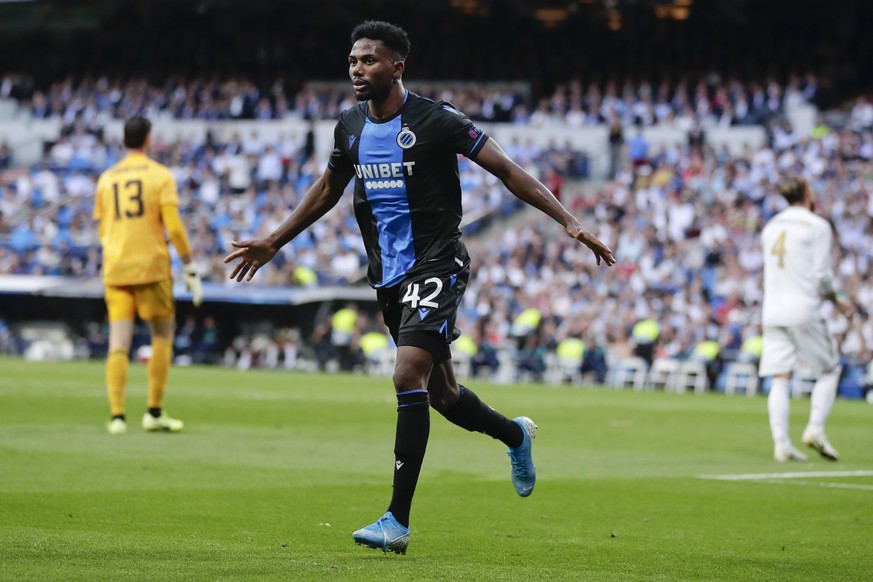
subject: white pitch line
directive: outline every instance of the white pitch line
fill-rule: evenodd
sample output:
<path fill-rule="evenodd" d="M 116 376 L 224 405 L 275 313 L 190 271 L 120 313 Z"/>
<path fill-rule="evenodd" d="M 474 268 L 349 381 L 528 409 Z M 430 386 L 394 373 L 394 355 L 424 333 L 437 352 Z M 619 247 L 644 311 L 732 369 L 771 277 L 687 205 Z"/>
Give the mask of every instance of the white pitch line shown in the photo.
<path fill-rule="evenodd" d="M 873 470 L 859 470 L 856 471 L 805 472 L 766 473 L 758 474 L 738 474 L 716 475 L 699 475 L 698 477 L 702 479 L 732 481 L 786 479 L 800 479 L 813 478 L 836 477 L 869 477 L 873 476 Z"/>
<path fill-rule="evenodd" d="M 845 489 L 873 491 L 873 485 L 854 484 L 846 483 L 822 482 L 810 482 L 786 480 L 775 479 L 762 482 L 772 484 L 781 484 L 803 486 L 808 486 L 828 488 Z"/>

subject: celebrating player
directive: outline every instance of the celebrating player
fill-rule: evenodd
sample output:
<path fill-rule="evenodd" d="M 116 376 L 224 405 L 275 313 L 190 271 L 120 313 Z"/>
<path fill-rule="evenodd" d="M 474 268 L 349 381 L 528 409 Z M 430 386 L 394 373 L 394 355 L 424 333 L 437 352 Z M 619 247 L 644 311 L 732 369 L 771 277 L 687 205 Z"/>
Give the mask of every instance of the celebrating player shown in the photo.
<path fill-rule="evenodd" d="M 106 376 L 111 415 L 108 432 L 115 435 L 126 432 L 125 395 L 130 350 L 136 315 L 147 322 L 150 328 L 152 353 L 148 365 L 148 409 L 141 421 L 146 431 L 181 431 L 184 424 L 161 410 L 171 360 L 175 315 L 168 245 L 166 239 L 168 234 L 184 265 L 186 286 L 192 293 L 195 307 L 202 301 L 201 281 L 191 260 L 188 236 L 180 218 L 175 180 L 169 169 L 148 157 L 151 124 L 145 117 L 129 118 L 124 127 L 124 143 L 129 155 L 101 175 L 98 181 L 93 217 L 98 220 L 103 256 L 103 277 L 110 328 Z"/>
<path fill-rule="evenodd" d="M 792 372 L 801 359 L 807 371 L 817 378 L 812 391 L 809 422 L 802 436 L 802 442 L 830 460 L 838 460 L 838 454 L 825 435 L 825 424 L 835 399 L 841 369 L 835 340 L 819 313 L 822 299 L 832 301 L 837 309 L 848 318 L 852 317 L 855 308 L 838 297 L 834 289 L 830 258 L 833 236 L 830 224 L 815 213 L 815 195 L 805 179 L 791 176 L 780 185 L 780 191 L 790 206 L 773 217 L 763 229 L 761 238 L 764 257 L 763 342 L 759 373 L 762 377 L 774 376 L 768 398 L 769 421 L 774 445 L 774 458 L 778 461 L 806 461 L 806 456 L 792 445 L 789 435 L 789 389 Z"/>
<path fill-rule="evenodd" d="M 232 243 L 237 249 L 225 258 L 225 263 L 240 259 L 229 274 L 231 279 L 248 280 L 279 250 L 336 205 L 349 181 L 355 176 L 354 208 L 369 259 L 368 281 L 376 290 L 385 323 L 398 346 L 393 381 L 398 402 L 395 446 L 394 490 L 388 510 L 378 521 L 353 533 L 356 543 L 404 554 L 408 546 L 410 508 L 429 437 L 429 405 L 459 427 L 489 435 L 509 447 L 512 481 L 519 496 L 531 495 L 536 477 L 530 449 L 537 426 L 526 416 L 510 420 L 481 401 L 474 392 L 456 382 L 449 345 L 459 334 L 453 324 L 470 275 L 470 261 L 459 228 L 462 211 L 457 155 L 463 154 L 500 179 L 515 196 L 555 219 L 566 233 L 591 249 L 598 264 L 613 265 L 613 252 L 596 238 L 558 202 L 549 190 L 510 159 L 498 145 L 450 104 L 428 100 L 404 89 L 402 78 L 410 45 L 405 30 L 386 22 L 368 21 L 354 28 L 348 62 L 349 72 L 358 105 L 342 113 L 334 131 L 334 147 L 327 168 L 289 218 L 265 239 Z"/>

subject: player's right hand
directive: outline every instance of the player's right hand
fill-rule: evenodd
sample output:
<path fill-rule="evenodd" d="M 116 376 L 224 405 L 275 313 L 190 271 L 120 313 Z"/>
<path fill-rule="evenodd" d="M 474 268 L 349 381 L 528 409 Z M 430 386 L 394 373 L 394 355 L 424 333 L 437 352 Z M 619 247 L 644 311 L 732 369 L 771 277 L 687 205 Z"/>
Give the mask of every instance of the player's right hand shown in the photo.
<path fill-rule="evenodd" d="M 616 261 L 612 251 L 608 246 L 598 239 L 586 228 L 577 221 L 573 221 L 564 228 L 568 235 L 584 244 L 595 254 L 597 263 L 599 266 L 602 260 L 608 266 L 614 265 Z"/>
<path fill-rule="evenodd" d="M 250 281 L 261 266 L 269 262 L 278 250 L 265 240 L 249 240 L 245 241 L 231 241 L 231 245 L 238 248 L 224 258 L 224 263 L 229 263 L 239 258 L 240 262 L 235 265 L 229 276 L 230 279 L 235 279 L 239 282 L 245 280 Z"/>

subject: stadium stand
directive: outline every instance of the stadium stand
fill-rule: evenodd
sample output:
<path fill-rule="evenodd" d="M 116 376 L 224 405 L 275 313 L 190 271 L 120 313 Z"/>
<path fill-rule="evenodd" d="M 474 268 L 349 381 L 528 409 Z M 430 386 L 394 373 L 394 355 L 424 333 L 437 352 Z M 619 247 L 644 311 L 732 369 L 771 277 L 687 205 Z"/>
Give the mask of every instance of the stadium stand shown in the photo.
<path fill-rule="evenodd" d="M 596 83 L 585 85 L 578 79 L 559 84 L 551 94 L 543 96 L 535 103 L 531 102 L 531 88 L 525 83 L 481 83 L 474 87 L 456 83 L 417 83 L 416 92 L 432 99 L 450 101 L 477 121 L 508 122 L 533 125 L 566 124 L 571 127 L 606 124 L 614 117 L 629 125 L 677 124 L 689 128 L 696 120 L 725 127 L 762 124 L 780 116 L 786 107 L 814 101 L 817 84 L 813 74 L 793 78 L 784 86 L 773 80 L 761 84 L 722 80 L 717 74 L 694 82 L 662 83 L 655 87 L 649 82 L 600 85 Z M 123 119 L 138 114 L 156 118 L 221 120 L 275 120 L 293 117 L 304 119 L 333 119 L 354 103 L 346 85 L 338 83 L 307 83 L 294 93 L 287 93 L 280 78 L 273 80 L 266 89 L 258 88 L 250 79 L 173 79 L 158 86 L 143 78 L 128 80 L 117 78 L 66 78 L 39 89 L 34 79 L 17 75 L 0 77 L 0 98 L 9 98 L 15 104 L 11 116 L 39 119 L 59 117 L 68 125 L 77 120 L 93 125 L 106 118 Z M 866 120 L 864 111 L 859 109 L 858 115 Z"/>
<path fill-rule="evenodd" d="M 419 68 L 431 78 L 409 82 L 414 91 L 453 102 L 487 126 L 514 158 L 538 173 L 574 212 L 597 220 L 598 236 L 614 245 L 620 263 L 612 270 L 597 269 L 583 250 L 538 218 L 531 218 L 501 186 L 470 162 L 461 162 L 469 243 L 476 270 L 462 307 L 460 327 L 471 334 L 478 351 L 468 355 L 472 372 L 481 369 L 502 382 L 520 377 L 578 383 L 581 379 L 556 354 L 558 345 L 571 338 L 604 348 L 611 383 L 678 387 L 678 375 L 703 339 L 717 338 L 724 367 L 711 388 L 734 392 L 739 368 L 731 366 L 744 340 L 757 334 L 761 268 L 758 234 L 765 221 L 782 207 L 773 186 L 784 171 L 800 172 L 812 181 L 839 236 L 839 279 L 857 305 L 873 306 L 873 286 L 868 275 L 873 257 L 873 184 L 873 102 L 858 91 L 839 115 L 820 108 L 858 86 L 851 78 L 816 73 L 773 38 L 739 50 L 718 75 L 719 46 L 702 40 L 698 64 L 684 54 L 656 77 L 631 69 L 659 55 L 618 54 L 608 41 L 581 62 L 550 63 L 536 76 L 531 61 L 519 57 L 515 71 L 463 33 L 475 27 L 476 18 L 449 12 L 441 15 L 440 29 L 463 22 L 442 66 L 427 34 L 417 33 Z M 174 170 L 195 255 L 213 301 L 229 300 L 223 258 L 230 240 L 258 237 L 276 227 L 325 165 L 332 118 L 352 102 L 342 81 L 315 81 L 324 75 L 310 64 L 293 65 L 273 29 L 265 31 L 265 44 L 238 37 L 232 56 L 205 38 L 216 53 L 192 52 L 197 71 L 172 68 L 184 47 L 162 46 L 145 62 L 120 75 L 118 63 L 139 61 L 113 51 L 119 40 L 110 34 L 51 70 L 23 69 L 0 58 L 0 124 L 9 129 L 0 140 L 0 285 L 6 293 L 38 278 L 37 286 L 54 277 L 97 280 L 100 258 L 90 216 L 95 177 L 121 155 L 114 127 L 127 115 L 143 112 L 156 119 L 155 156 Z M 289 246 L 256 279 L 255 301 L 287 301 L 286 289 L 321 294 L 322 299 L 356 299 L 343 290 L 361 281 L 366 264 L 348 196 L 336 210 Z M 313 369 L 328 366 L 331 354 L 319 351 L 317 333 L 302 339 L 281 326 L 227 332 L 198 359 L 241 367 L 272 366 Z M 858 395 L 858 370 L 870 364 L 873 324 L 866 312 L 852 329 L 827 310 L 825 314 L 841 340 L 851 384 L 841 391 Z M 629 350 L 633 325 L 651 317 L 662 329 L 653 351 L 655 362 L 675 362 L 664 376 L 649 376 Z M 512 324 L 523 309 L 533 306 L 542 314 L 534 336 L 513 334 Z M 778 73 L 743 65 L 762 47 L 787 67 Z M 295 26 L 299 42 L 342 62 L 344 56 Z M 7 351 L 24 351 L 8 313 L 0 313 L 7 321 L 0 338 Z M 528 46 L 554 39 L 534 26 Z M 458 78 L 483 78 L 475 84 L 443 80 L 446 67 Z M 114 12 L 105 17 L 129 34 L 126 17 Z M 180 2 L 178 27 L 196 17 Z M 99 351 L 99 329 L 80 336 Z M 241 19 L 256 18 L 239 3 L 231 3 Z M 141 5 L 138 15 L 153 19 L 156 9 Z M 212 65 L 223 57 L 229 64 L 223 76 Z M 597 53 L 608 57 L 602 65 L 589 66 Z M 325 23 L 319 34 L 329 37 L 336 26 Z M 858 60 L 857 71 L 869 70 L 868 57 Z M 517 14 L 500 16 L 518 29 Z M 81 63 L 99 53 L 92 71 Z M 711 24 L 692 31 L 703 39 Z M 345 24 L 332 38 L 345 39 Z M 66 40 L 51 38 L 54 50 Z"/>
<path fill-rule="evenodd" d="M 666 357 L 687 358 L 702 331 L 711 328 L 727 342 L 732 331 L 740 338 L 754 321 L 759 293 L 760 265 L 756 234 L 765 220 L 781 207 L 772 187 L 781 169 L 798 168 L 814 178 L 825 208 L 831 208 L 844 253 L 840 266 L 845 283 L 860 305 L 873 293 L 863 275 L 870 260 L 869 229 L 860 217 L 870 213 L 868 184 L 840 181 L 841 174 L 869 162 L 873 148 L 869 131 L 829 130 L 816 139 L 799 136 L 788 123 L 770 126 L 769 145 L 735 155 L 710 149 L 702 156 L 686 145 L 660 148 L 638 167 L 625 159 L 620 175 L 592 194 L 588 185 L 563 194 L 574 211 L 605 218 L 602 228 L 615 237 L 620 266 L 606 273 L 587 266 L 582 252 L 541 224 L 521 222 L 502 236 L 471 241 L 473 254 L 481 264 L 465 303 L 465 314 L 472 322 L 487 314 L 498 330 L 508 328 L 520 305 L 538 305 L 557 327 L 548 343 L 556 346 L 570 321 L 587 328 L 590 338 L 621 337 L 627 329 L 604 329 L 602 317 L 585 324 L 583 313 L 601 312 L 612 303 L 614 312 L 656 317 L 665 329 L 660 349 Z M 202 267 L 208 281 L 223 282 L 225 269 L 219 261 L 230 239 L 252 237 L 272 229 L 294 203 L 323 161 L 305 159 L 300 138 L 288 137 L 270 144 L 253 132 L 233 138 L 227 143 L 186 140 L 156 144 L 155 155 L 173 167 L 178 179 L 186 218 L 193 225 L 193 246 L 207 261 Z M 3 274 L 96 277 L 100 259 L 90 221 L 89 198 L 95 174 L 118 156 L 118 144 L 80 128 L 50 146 L 41 164 L 4 171 L 2 181 L 3 224 L 0 268 Z M 361 278 L 364 260 L 348 202 L 318 227 L 296 241 L 285 258 L 266 270 L 260 284 L 271 286 L 304 285 L 294 271 L 301 266 L 315 271 L 318 285 L 347 284 Z M 466 186 L 466 204 L 472 213 L 513 212 L 508 195 L 468 163 L 461 166 Z M 549 157 L 534 147 L 526 158 L 534 165 L 549 167 Z M 593 286 L 603 285 L 620 299 L 616 302 L 587 292 Z M 558 289 L 566 300 L 550 302 L 544 292 Z M 865 320 L 860 333 L 869 335 L 869 321 Z M 508 333 L 502 333 L 497 345 L 507 344 Z"/>

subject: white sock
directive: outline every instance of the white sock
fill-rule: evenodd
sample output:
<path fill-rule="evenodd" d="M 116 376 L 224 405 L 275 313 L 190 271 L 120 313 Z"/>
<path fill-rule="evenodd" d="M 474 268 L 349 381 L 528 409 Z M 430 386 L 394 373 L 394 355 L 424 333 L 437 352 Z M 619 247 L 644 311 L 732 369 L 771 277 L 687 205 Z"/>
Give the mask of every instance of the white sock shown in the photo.
<path fill-rule="evenodd" d="M 842 368 L 838 366 L 836 369 L 818 378 L 814 385 L 811 396 L 811 407 L 809 423 L 806 429 L 816 434 L 824 433 L 825 424 L 835 400 L 839 378 Z"/>
<path fill-rule="evenodd" d="M 790 440 L 788 432 L 789 422 L 790 402 L 789 398 L 790 386 L 790 382 L 787 378 L 774 377 L 770 389 L 768 397 L 768 410 L 771 433 L 773 440 L 775 446 L 790 446 Z"/>

